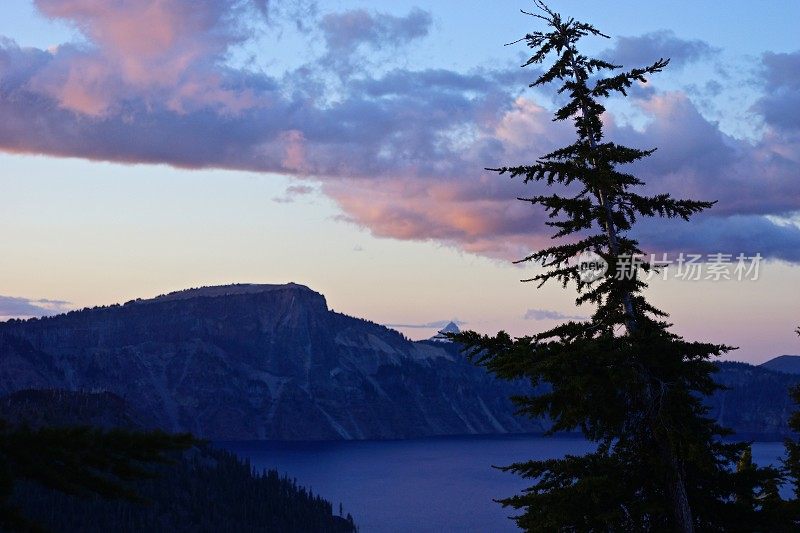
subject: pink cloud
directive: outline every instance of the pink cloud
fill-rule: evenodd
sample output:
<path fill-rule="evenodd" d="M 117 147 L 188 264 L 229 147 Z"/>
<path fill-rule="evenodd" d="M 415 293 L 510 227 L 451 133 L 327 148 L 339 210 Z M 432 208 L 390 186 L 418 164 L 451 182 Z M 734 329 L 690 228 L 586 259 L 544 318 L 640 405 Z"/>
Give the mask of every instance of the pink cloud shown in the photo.
<path fill-rule="evenodd" d="M 457 247 L 469 252 L 505 259 L 522 257 L 530 252 L 532 248 L 544 245 L 550 238 L 535 229 L 544 227 L 542 217 L 521 202 L 513 202 L 513 195 L 496 198 L 483 198 L 459 188 L 459 184 L 436 184 L 432 188 L 426 179 L 400 179 L 363 181 L 333 180 L 325 182 L 324 192 L 336 200 L 346 214 L 345 219 L 358 225 L 369 228 L 377 236 L 408 240 L 433 240 Z M 472 180 L 465 180 L 464 189 L 478 185 Z"/>
<path fill-rule="evenodd" d="M 290 130 L 282 134 L 281 137 L 285 144 L 285 156 L 281 163 L 287 170 L 293 170 L 301 174 L 305 173 L 308 167 L 305 155 L 305 140 L 302 132 L 297 130 Z"/>
<path fill-rule="evenodd" d="M 151 105 L 164 98 L 172 110 L 182 112 L 200 106 L 212 106 L 228 112 L 240 112 L 256 104 L 252 93 L 239 94 L 224 87 L 223 77 L 215 71 L 230 47 L 246 37 L 237 18 L 256 5 L 245 1 L 199 0 L 190 2 L 175 0 L 142 0 L 135 2 L 110 2 L 103 0 L 36 0 L 37 7 L 45 16 L 71 21 L 89 40 L 88 46 L 59 48 L 53 52 L 54 60 L 31 81 L 31 88 L 52 97 L 65 109 L 96 116 L 108 113 L 109 109 L 129 99 L 138 99 Z"/>
<path fill-rule="evenodd" d="M 79 113 L 96 117 L 105 114 L 115 99 L 115 88 L 109 77 L 109 68 L 105 61 L 80 52 L 69 46 L 55 48 L 51 53 L 58 58 L 31 78 L 29 86 L 33 91 L 49 96 L 62 107 Z"/>
<path fill-rule="evenodd" d="M 363 69 L 332 97 L 320 74 L 342 74 L 322 58 L 278 78 L 231 67 L 224 62 L 228 52 L 249 35 L 246 20 L 264 16 L 263 3 L 219 0 L 144 0 L 136 2 L 93 0 L 37 0 L 43 14 L 74 23 L 89 43 L 64 45 L 49 51 L 22 48 L 0 39 L 0 150 L 134 163 L 164 163 L 184 168 L 217 167 L 279 173 L 321 181 L 321 190 L 340 204 L 344 218 L 383 237 L 437 241 L 471 252 L 512 260 L 551 242 L 541 212 L 513 199 L 543 190 L 482 170 L 493 166 L 522 164 L 573 139 L 569 124 L 552 123 L 550 112 L 533 98 L 520 97 L 517 91 L 531 79 L 533 73 L 490 69 L 464 73 L 443 69 L 414 71 L 398 68 L 377 76 Z M 651 249 L 675 249 L 685 245 L 715 252 L 720 245 L 744 251 L 761 246 L 773 256 L 800 262 L 800 228 L 771 224 L 763 215 L 783 216 L 800 210 L 800 180 L 796 171 L 800 153 L 800 124 L 765 112 L 764 136 L 754 142 L 731 138 L 702 116 L 687 94 L 647 92 L 637 100 L 650 121 L 640 130 L 616 124 L 612 115 L 606 115 L 610 139 L 643 148 L 658 146 L 660 151 L 635 170 L 648 179 L 648 190 L 721 201 L 699 224 L 644 225 L 636 235 Z M 348 54 L 348 47 L 376 46 L 375 41 L 390 35 L 386 45 L 399 46 L 428 34 L 431 18 L 417 9 L 404 18 L 359 11 L 356 17 L 330 18 L 322 33 L 338 54 Z M 797 97 L 797 83 L 782 83 L 780 94 L 760 102 L 760 108 L 773 110 Z M 784 75 L 776 67 L 764 76 Z"/>

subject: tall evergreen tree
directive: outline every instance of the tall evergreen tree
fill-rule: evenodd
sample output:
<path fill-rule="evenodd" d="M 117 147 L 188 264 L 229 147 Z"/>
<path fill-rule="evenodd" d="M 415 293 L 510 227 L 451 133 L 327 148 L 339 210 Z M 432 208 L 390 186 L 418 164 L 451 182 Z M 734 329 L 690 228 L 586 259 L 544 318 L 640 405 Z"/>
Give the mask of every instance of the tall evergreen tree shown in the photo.
<path fill-rule="evenodd" d="M 522 39 L 534 52 L 523 66 L 538 65 L 555 57 L 531 86 L 559 83 L 558 93 L 567 96 L 566 103 L 555 112 L 554 121 L 573 121 L 576 142 L 540 157 L 533 164 L 490 169 L 532 183 L 561 188 L 563 192 L 519 199 L 544 208 L 551 220 L 547 224 L 557 230 L 552 238 L 565 241 L 520 260 L 540 264 L 544 271 L 527 281 L 574 283 L 579 294 L 575 303 L 595 306 L 590 321 L 570 321 L 542 333 L 515 339 L 504 332 L 489 337 L 470 332 L 452 335 L 473 359 L 504 379 L 529 379 L 533 385 L 549 384 L 546 393 L 514 398 L 522 414 L 551 419 L 553 432 L 578 429 L 598 446 L 593 453 L 553 460 L 520 462 L 504 468 L 531 479 L 534 484 L 522 494 L 500 501 L 523 511 L 515 521 L 528 531 L 619 530 L 719 531 L 757 525 L 766 512 L 761 499 L 741 496 L 760 494 L 777 484 L 777 471 L 755 467 L 747 458 L 748 445 L 722 442 L 726 431 L 709 418 L 700 399 L 718 388 L 711 376 L 716 368 L 710 359 L 731 349 L 724 345 L 686 341 L 670 331 L 665 314 L 645 299 L 642 273 L 656 267 L 641 259 L 643 252 L 629 233 L 638 219 L 649 217 L 688 218 L 712 206 L 713 202 L 676 199 L 665 193 L 647 197 L 635 191 L 644 182 L 624 170 L 625 165 L 647 158 L 654 150 L 623 146 L 604 140 L 601 101 L 616 93 L 625 96 L 628 88 L 665 68 L 669 61 L 661 59 L 646 67 L 623 71 L 620 66 L 582 54 L 577 46 L 584 37 L 607 37 L 592 25 L 559 15 L 537 0 L 537 13 L 525 13 L 545 22 L 548 30 L 531 33 Z M 596 281 L 582 279 L 575 256 L 586 253 L 597 254 L 608 263 L 608 274 Z"/>

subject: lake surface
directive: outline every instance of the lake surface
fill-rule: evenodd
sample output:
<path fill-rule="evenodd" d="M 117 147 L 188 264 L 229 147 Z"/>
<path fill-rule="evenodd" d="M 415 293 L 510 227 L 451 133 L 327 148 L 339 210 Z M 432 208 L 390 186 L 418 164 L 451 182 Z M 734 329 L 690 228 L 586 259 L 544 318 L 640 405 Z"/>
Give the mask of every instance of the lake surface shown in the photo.
<path fill-rule="evenodd" d="M 345 513 L 352 514 L 361 532 L 418 531 L 518 531 L 509 517 L 516 510 L 503 508 L 491 499 L 513 495 L 528 485 L 515 475 L 493 469 L 490 465 L 502 465 L 533 458 L 554 458 L 569 454 L 581 454 L 594 448 L 591 444 L 579 437 L 547 437 L 527 435 L 447 437 L 392 441 L 282 442 L 253 441 L 218 443 L 223 447 L 249 459 L 255 467 L 277 469 L 332 502 L 336 512 L 341 501 Z M 760 465 L 773 464 L 784 454 L 783 443 L 770 442 L 753 444 L 754 461 Z"/>

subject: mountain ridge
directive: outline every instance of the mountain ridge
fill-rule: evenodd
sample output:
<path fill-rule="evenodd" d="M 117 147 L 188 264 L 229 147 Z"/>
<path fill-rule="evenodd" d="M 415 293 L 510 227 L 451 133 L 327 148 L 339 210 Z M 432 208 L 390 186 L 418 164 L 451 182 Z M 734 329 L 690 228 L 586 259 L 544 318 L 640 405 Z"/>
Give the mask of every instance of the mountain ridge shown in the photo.
<path fill-rule="evenodd" d="M 260 286 L 244 285 L 186 290 L 147 300 L 81 310 L 45 318 L 0 323 L 0 394 L 33 388 L 111 391 L 154 416 L 159 426 L 172 431 L 189 431 L 206 438 L 308 440 L 418 437 L 433 435 L 533 431 L 545 429 L 540 422 L 516 418 L 508 397 L 508 387 L 461 358 L 455 350 L 434 343 L 412 342 L 395 330 L 329 310 L 324 296 L 300 284 Z"/>
<path fill-rule="evenodd" d="M 0 396 L 27 389 L 109 391 L 135 406 L 153 425 L 169 431 L 188 431 L 205 438 L 223 440 L 252 439 L 300 440 L 387 439 L 447 435 L 539 432 L 549 429 L 548 421 L 517 417 L 509 397 L 530 392 L 529 383 L 502 381 L 466 360 L 453 342 L 410 341 L 397 331 L 375 323 L 329 310 L 324 296 L 306 286 L 293 283 L 282 285 L 240 284 L 190 289 L 115 305 L 83 309 L 49 317 L 0 322 Z M 784 436 L 789 430 L 786 421 L 793 407 L 787 389 L 800 378 L 751 365 L 722 362 L 717 380 L 730 388 L 707 399 L 712 415 L 738 432 Z"/>
<path fill-rule="evenodd" d="M 800 355 L 782 355 L 772 358 L 758 366 L 779 372 L 791 374 L 800 374 Z"/>

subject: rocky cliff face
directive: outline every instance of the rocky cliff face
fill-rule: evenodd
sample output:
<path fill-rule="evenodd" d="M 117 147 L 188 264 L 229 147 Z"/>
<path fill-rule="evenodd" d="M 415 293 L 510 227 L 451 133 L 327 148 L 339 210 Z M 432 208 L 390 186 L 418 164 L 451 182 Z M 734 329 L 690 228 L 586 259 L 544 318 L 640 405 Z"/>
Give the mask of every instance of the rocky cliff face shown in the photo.
<path fill-rule="evenodd" d="M 329 311 L 323 296 L 302 285 L 239 285 L 182 291 L 150 300 L 137 300 L 124 305 L 83 310 L 45 319 L 0 323 L 0 394 L 26 389 L 62 389 L 113 392 L 164 429 L 191 432 L 209 439 L 332 439 L 401 438 L 428 435 L 538 431 L 543 424 L 516 418 L 507 395 L 516 387 L 502 383 L 462 359 L 453 346 L 410 342 L 392 329 Z"/>
<path fill-rule="evenodd" d="M 721 425 L 734 429 L 738 434 L 758 438 L 778 438 L 789 435 L 791 431 L 788 425 L 788 419 L 798 407 L 792 401 L 789 395 L 789 389 L 800 382 L 800 376 L 773 371 L 761 366 L 755 366 L 743 363 L 723 362 L 715 376 L 716 381 L 728 389 L 716 392 L 706 403 L 710 408 L 709 415 L 718 420 Z"/>

